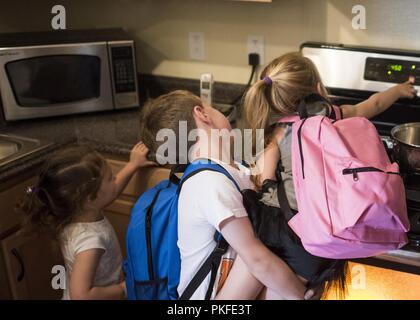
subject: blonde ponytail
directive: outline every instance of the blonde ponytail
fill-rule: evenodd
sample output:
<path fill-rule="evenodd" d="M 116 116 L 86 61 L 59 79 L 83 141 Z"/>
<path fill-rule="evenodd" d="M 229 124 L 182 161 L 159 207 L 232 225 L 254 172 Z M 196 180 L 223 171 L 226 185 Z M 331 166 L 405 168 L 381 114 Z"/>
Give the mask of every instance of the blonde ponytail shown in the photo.
<path fill-rule="evenodd" d="M 299 102 L 305 97 L 313 93 L 318 93 L 318 84 L 320 84 L 321 94 L 327 98 L 327 92 L 325 88 L 322 84 L 320 76 L 313 62 L 298 52 L 286 54 L 274 60 L 268 64 L 261 74 L 261 79 L 250 88 L 247 93 L 244 100 L 244 110 L 245 120 L 248 126 L 255 131 L 257 129 L 268 129 L 270 125 L 270 119 L 272 115 L 277 115 L 278 117 L 290 115 L 296 113 Z M 271 80 L 264 82 L 264 78 Z"/>

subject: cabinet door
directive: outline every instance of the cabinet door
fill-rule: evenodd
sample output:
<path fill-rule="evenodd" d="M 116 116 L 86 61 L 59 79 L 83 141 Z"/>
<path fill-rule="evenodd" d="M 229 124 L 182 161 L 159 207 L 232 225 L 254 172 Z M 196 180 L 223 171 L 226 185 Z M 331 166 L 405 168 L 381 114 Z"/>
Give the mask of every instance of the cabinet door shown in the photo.
<path fill-rule="evenodd" d="M 63 262 L 58 244 L 50 238 L 46 236 L 24 236 L 17 232 L 1 241 L 1 246 L 8 276 L 10 288 L 14 299 L 60 299 L 62 296 L 62 290 L 56 290 L 52 288 L 51 282 L 54 276 L 51 272 L 54 265 L 63 265 Z"/>
<path fill-rule="evenodd" d="M 5 266 L 2 252 L 0 251 L 0 300 L 8 300 L 12 299 L 12 294 L 9 287 L 9 283 L 8 281 L 6 268 Z"/>
<path fill-rule="evenodd" d="M 15 210 L 16 204 L 22 199 L 25 194 L 26 188 L 34 184 L 36 180 L 35 177 L 19 183 L 8 189 L 0 192 L 0 206 L 1 210 L 0 225 L 0 240 L 3 234 L 8 233 L 12 229 L 17 227 L 23 218 L 21 214 Z"/>

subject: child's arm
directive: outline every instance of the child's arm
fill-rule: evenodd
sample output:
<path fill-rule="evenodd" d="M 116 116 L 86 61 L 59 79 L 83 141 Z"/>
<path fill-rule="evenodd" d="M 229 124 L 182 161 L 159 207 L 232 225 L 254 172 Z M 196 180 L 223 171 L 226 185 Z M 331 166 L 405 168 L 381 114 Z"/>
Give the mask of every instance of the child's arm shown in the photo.
<path fill-rule="evenodd" d="M 125 289 L 125 281 L 118 284 L 105 287 L 93 287 L 93 282 L 98 265 L 104 250 L 102 249 L 90 249 L 77 254 L 70 277 L 70 298 L 74 300 L 99 300 L 124 299 L 126 298 Z"/>
<path fill-rule="evenodd" d="M 345 105 L 341 106 L 343 113 L 343 118 L 356 117 L 362 117 L 371 118 L 385 111 L 394 103 L 399 99 L 404 98 L 414 98 L 417 92 L 414 88 L 413 85 L 415 81 L 415 77 L 410 77 L 408 81 L 404 83 L 394 86 L 383 92 L 377 93 L 373 95 L 368 99 L 356 105 Z"/>
<path fill-rule="evenodd" d="M 276 180 L 276 176 L 275 173 L 277 168 L 277 164 L 280 159 L 280 151 L 278 146 L 278 142 L 284 137 L 285 131 L 283 127 L 278 127 L 280 128 L 275 129 L 272 140 L 264 150 L 263 155 L 257 160 L 256 167 L 257 165 L 258 180 L 257 182 L 258 186 L 261 186 L 265 180 L 269 179 L 272 180 Z"/>
<path fill-rule="evenodd" d="M 137 170 L 142 167 L 157 165 L 154 162 L 147 160 L 147 154 L 149 150 L 141 141 L 140 143 L 136 144 L 131 151 L 130 157 L 130 161 L 124 167 L 121 171 L 119 171 L 115 178 L 116 189 L 115 193 L 115 197 L 119 196 L 122 191 L 127 185 L 129 181 Z"/>
<path fill-rule="evenodd" d="M 260 240 L 256 238 L 248 217 L 239 218 L 233 217 L 222 222 L 220 226 L 221 233 L 226 240 L 238 254 L 244 262 L 248 268 L 249 272 L 265 286 L 273 291 L 278 295 L 284 299 L 304 299 L 306 289 L 303 283 L 289 267 L 285 262 L 271 252 Z"/>

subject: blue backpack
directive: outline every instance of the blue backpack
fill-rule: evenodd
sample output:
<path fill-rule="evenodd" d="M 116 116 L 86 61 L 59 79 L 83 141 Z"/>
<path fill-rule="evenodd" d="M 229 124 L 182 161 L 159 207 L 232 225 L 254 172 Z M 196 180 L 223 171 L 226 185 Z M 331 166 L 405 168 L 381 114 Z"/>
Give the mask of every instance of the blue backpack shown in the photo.
<path fill-rule="evenodd" d="M 185 166 L 176 168 L 171 171 L 169 180 L 164 180 L 141 195 L 132 210 L 126 237 L 127 258 L 124 264 L 124 271 L 126 275 L 126 283 L 128 299 L 133 300 L 186 300 L 190 298 L 207 276 L 211 272 L 211 280 L 205 299 L 210 299 L 217 272 L 222 256 L 228 248 L 228 244 L 218 232 L 214 233 L 217 246 L 198 271 L 185 290 L 181 297 L 178 297 L 177 289 L 180 276 L 180 253 L 177 245 L 178 237 L 178 198 L 183 183 L 189 178 L 202 171 L 215 171 L 225 175 L 240 189 L 233 177 L 221 166 L 208 160 L 200 160 Z M 176 173 L 180 173 L 185 169 L 181 179 L 177 178 Z"/>

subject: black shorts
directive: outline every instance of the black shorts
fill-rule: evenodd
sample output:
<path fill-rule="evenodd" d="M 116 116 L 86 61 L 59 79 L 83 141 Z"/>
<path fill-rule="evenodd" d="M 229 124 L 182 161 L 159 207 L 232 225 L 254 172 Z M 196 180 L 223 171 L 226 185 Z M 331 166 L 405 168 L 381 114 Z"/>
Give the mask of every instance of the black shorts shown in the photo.
<path fill-rule="evenodd" d="M 268 206 L 260 201 L 261 195 L 253 190 L 245 190 L 242 192 L 243 196 L 244 205 L 247 211 L 257 237 L 274 253 L 287 263 L 290 268 L 298 275 L 307 280 L 310 286 L 316 286 L 326 281 L 332 281 L 337 274 L 337 268 L 342 267 L 344 273 L 344 262 L 315 256 L 306 251 L 299 239 L 288 225 L 285 216 L 280 208 Z"/>

